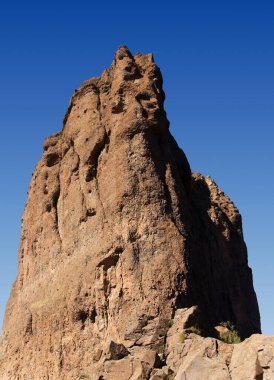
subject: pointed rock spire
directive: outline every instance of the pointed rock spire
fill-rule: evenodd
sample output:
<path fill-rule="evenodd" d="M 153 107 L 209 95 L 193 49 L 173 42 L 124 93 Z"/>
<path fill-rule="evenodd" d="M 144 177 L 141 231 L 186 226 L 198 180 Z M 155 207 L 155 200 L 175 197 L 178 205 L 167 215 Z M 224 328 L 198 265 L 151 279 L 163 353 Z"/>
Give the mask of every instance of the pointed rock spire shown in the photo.
<path fill-rule="evenodd" d="M 210 178 L 192 174 L 187 158 L 170 133 L 165 111 L 161 72 L 154 62 L 152 55 L 133 55 L 123 46 L 116 52 L 114 62 L 101 76 L 84 82 L 72 96 L 62 131 L 47 138 L 44 145 L 44 152 L 32 178 L 23 218 L 18 273 L 6 310 L 0 354 L 0 379 L 26 378 L 39 379 L 83 378 L 112 380 L 133 378 L 131 368 L 140 375 L 139 379 L 147 379 L 153 371 L 169 363 L 169 373 L 176 371 L 164 355 L 157 355 L 162 351 L 168 336 L 168 321 L 178 315 L 184 318 L 185 309 L 195 305 L 197 312 L 193 320 L 206 335 L 214 334 L 214 326 L 223 321 L 232 321 L 242 338 L 260 331 L 260 318 L 242 233 L 241 218 L 237 209 L 231 201 Z"/>

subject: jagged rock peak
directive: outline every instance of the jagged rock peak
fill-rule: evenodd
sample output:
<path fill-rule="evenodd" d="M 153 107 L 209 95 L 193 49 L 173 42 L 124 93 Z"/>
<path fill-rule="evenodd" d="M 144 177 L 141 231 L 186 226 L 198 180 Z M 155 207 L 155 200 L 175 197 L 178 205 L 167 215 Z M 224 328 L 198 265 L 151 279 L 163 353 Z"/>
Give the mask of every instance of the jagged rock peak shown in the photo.
<path fill-rule="evenodd" d="M 101 76 L 84 82 L 72 96 L 61 131 L 47 138 L 44 144 L 44 152 L 30 183 L 28 199 L 23 216 L 18 271 L 6 310 L 0 352 L 0 378 L 9 380 L 30 378 L 34 380 L 49 379 L 94 379 L 98 380 L 161 379 L 187 367 L 176 357 L 170 343 L 169 322 L 174 320 L 183 330 L 186 313 L 194 307 L 195 313 L 188 318 L 207 336 L 216 336 L 216 326 L 225 321 L 231 321 L 242 338 L 260 331 L 260 317 L 242 232 L 241 216 L 232 202 L 209 177 L 191 173 L 187 158 L 170 133 L 165 111 L 161 72 L 154 62 L 152 55 L 132 54 L 123 45 L 117 51 L 113 62 L 108 70 L 104 70 Z"/>
<path fill-rule="evenodd" d="M 71 98 L 68 110 L 65 116 L 63 130 L 70 113 L 77 100 L 88 93 L 91 92 L 99 96 L 99 100 L 102 101 L 107 97 L 108 101 L 112 100 L 112 112 L 117 114 L 125 112 L 130 105 L 135 107 L 136 117 L 140 119 L 140 111 L 145 117 L 150 108 L 150 119 L 152 119 L 153 109 L 164 112 L 163 107 L 165 96 L 162 86 L 163 82 L 161 72 L 154 62 L 152 54 L 143 55 L 139 52 L 133 57 L 126 46 L 121 46 L 116 53 L 113 61 L 109 69 L 104 70 L 101 77 L 94 77 L 84 82 L 74 93 Z M 97 109 L 105 109 L 106 104 L 104 102 L 97 105 Z M 166 119 L 166 126 L 170 125 Z"/>
<path fill-rule="evenodd" d="M 123 45 L 121 45 L 117 50 L 117 52 L 115 54 L 115 62 L 119 61 L 117 60 L 122 60 L 122 59 L 127 57 L 131 59 L 133 59 L 133 57 L 127 46 Z"/>

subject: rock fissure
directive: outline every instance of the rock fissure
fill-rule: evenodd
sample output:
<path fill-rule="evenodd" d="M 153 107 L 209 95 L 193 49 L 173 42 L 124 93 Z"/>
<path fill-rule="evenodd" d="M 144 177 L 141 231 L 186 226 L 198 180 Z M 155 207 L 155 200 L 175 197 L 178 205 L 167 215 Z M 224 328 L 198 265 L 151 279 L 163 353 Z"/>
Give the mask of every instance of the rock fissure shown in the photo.
<path fill-rule="evenodd" d="M 58 182 L 57 188 L 53 194 L 52 197 L 52 206 L 54 210 L 55 220 L 55 225 L 57 233 L 57 235 L 60 241 L 61 247 L 61 252 L 62 250 L 62 240 L 60 232 L 58 210 L 58 203 L 60 195 L 60 178 L 58 173 L 57 180 L 57 184 Z"/>

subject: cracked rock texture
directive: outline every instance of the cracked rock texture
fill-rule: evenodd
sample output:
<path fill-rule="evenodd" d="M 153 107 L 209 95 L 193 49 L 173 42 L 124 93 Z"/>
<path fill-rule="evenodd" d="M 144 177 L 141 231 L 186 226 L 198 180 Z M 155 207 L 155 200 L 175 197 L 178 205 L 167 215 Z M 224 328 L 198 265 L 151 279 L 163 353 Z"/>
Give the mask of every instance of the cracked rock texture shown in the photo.
<path fill-rule="evenodd" d="M 175 313 L 172 325 L 167 332 L 165 351 L 165 360 L 166 366 L 161 369 L 161 377 L 156 377 L 151 379 L 169 379 L 168 375 L 172 376 L 171 379 L 180 380 L 202 380 L 206 379 L 215 380 L 274 380 L 274 336 L 269 337 L 258 334 L 253 335 L 239 344 L 227 344 L 217 339 L 210 337 L 204 338 L 198 335 L 192 333 L 188 334 L 184 334 L 182 340 L 182 332 L 190 331 L 189 328 L 197 319 L 197 307 L 193 307 L 188 309 L 178 309 Z"/>
<path fill-rule="evenodd" d="M 101 76 L 84 82 L 72 96 L 61 131 L 47 138 L 44 144 L 44 153 L 33 174 L 23 218 L 18 273 L 6 310 L 0 349 L 0 379 L 74 379 L 118 380 L 129 379 L 163 379 L 174 375 L 178 379 L 193 379 L 210 378 L 210 373 L 218 367 L 220 373 L 215 379 L 235 379 L 253 379 L 239 375 L 239 365 L 244 351 L 249 350 L 253 366 L 250 373 L 270 366 L 262 351 L 258 353 L 254 347 L 264 347 L 271 357 L 270 341 L 257 335 L 235 347 L 221 343 L 212 338 L 190 337 L 182 344 L 176 340 L 176 331 L 171 345 L 168 321 L 181 314 L 182 329 L 185 310 L 195 305 L 195 321 L 207 336 L 214 336 L 214 327 L 224 321 L 233 321 L 242 339 L 260 331 L 260 318 L 242 231 L 241 217 L 236 207 L 209 177 L 192 173 L 186 156 L 176 143 L 169 131 L 169 124 L 163 106 L 165 96 L 162 87 L 162 76 L 151 55 L 137 54 L 133 57 L 127 48 L 123 46 L 117 50 L 113 63 Z M 205 370 L 206 376 L 194 375 Z"/>

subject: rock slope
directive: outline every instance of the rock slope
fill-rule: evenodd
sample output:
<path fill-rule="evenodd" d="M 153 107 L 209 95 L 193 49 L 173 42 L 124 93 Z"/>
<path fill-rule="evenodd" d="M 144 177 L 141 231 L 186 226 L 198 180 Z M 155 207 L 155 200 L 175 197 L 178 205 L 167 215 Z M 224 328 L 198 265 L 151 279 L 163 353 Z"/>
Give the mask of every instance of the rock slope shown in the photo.
<path fill-rule="evenodd" d="M 166 378 L 162 368 L 167 366 L 173 374 L 176 368 L 168 364 L 172 349 L 166 350 L 168 339 L 168 322 L 179 312 L 196 305 L 195 322 L 206 336 L 214 336 L 214 327 L 224 321 L 231 321 L 243 339 L 260 331 L 260 318 L 242 232 L 241 217 L 236 207 L 209 177 L 191 173 L 188 160 L 169 132 L 169 124 L 163 106 L 165 95 L 162 88 L 162 76 L 151 55 L 132 54 L 123 46 L 118 49 L 109 70 L 104 70 L 101 76 L 84 82 L 72 96 L 61 131 L 45 139 L 43 155 L 34 172 L 23 217 L 18 272 L 5 313 L 0 358 L 0 379 L 7 379 L 150 379 Z M 176 364 L 177 378 L 188 372 L 195 355 L 204 357 L 203 351 L 210 345 L 215 359 L 217 343 L 213 338 L 208 338 L 200 344 L 200 340 L 189 338 L 183 346 L 187 351 L 186 361 Z M 224 348 L 230 358 L 232 348 Z M 200 346 L 192 352 L 190 347 Z"/>

